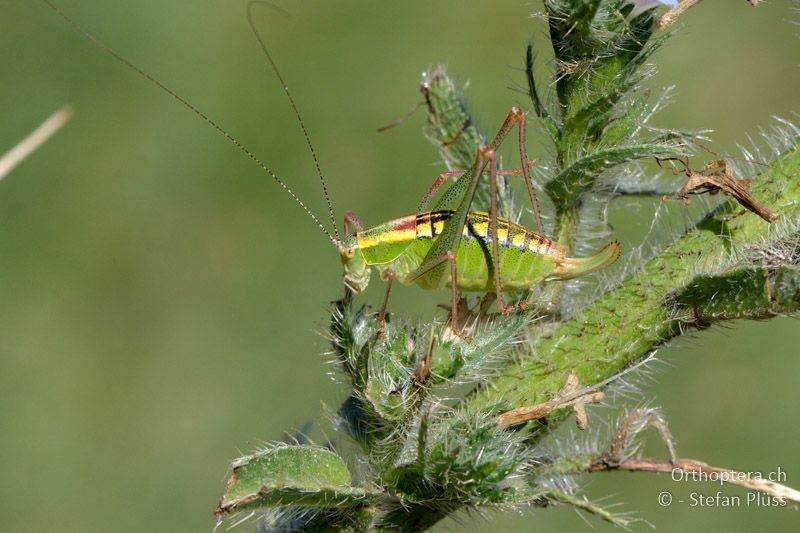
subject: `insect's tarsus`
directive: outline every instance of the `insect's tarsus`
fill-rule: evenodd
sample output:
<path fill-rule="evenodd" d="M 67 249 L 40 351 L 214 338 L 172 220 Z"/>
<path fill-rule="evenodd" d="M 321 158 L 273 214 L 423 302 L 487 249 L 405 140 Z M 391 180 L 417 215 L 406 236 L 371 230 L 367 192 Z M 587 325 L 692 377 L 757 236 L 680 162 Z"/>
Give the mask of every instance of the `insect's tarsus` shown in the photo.
<path fill-rule="evenodd" d="M 334 226 L 334 237 L 311 210 L 289 187 L 277 174 L 268 167 L 250 150 L 207 115 L 167 86 L 127 59 L 82 27 L 50 0 L 42 1 L 79 33 L 83 35 L 98 47 L 128 67 L 172 97 L 210 125 L 260 167 L 266 173 L 290 196 L 319 227 L 333 244 L 338 247 L 340 241 L 327 192 L 325 193 Z M 268 57 L 276 73 L 281 77 L 267 51 Z M 304 127 L 303 129 L 310 147 L 310 141 Z M 317 163 L 317 170 L 322 180 L 322 176 Z M 283 86 L 288 96 L 288 90 L 281 80 Z M 294 108 L 294 103 L 289 95 L 290 100 Z M 259 36 L 259 41 L 263 44 Z M 325 184 L 323 179 L 323 189 Z"/>

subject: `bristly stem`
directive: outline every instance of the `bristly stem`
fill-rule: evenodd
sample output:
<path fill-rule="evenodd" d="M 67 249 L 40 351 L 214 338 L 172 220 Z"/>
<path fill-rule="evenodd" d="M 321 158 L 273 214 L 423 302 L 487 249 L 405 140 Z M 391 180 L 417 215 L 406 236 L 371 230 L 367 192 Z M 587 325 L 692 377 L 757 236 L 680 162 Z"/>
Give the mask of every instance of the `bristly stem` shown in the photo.
<path fill-rule="evenodd" d="M 548 283 L 534 289 L 539 306 L 505 315 L 490 315 L 491 298 L 454 300 L 448 312 L 467 329 L 472 342 L 464 342 L 445 321 L 423 324 L 390 312 L 384 325 L 370 308 L 357 306 L 351 293 L 333 304 L 329 333 L 332 359 L 350 387 L 346 400 L 332 417 L 340 436 L 334 444 L 274 444 L 236 461 L 217 514 L 222 518 L 255 511 L 264 530 L 424 531 L 455 512 L 485 507 L 544 507 L 562 503 L 626 528 L 633 521 L 586 499 L 552 479 L 611 470 L 733 472 L 679 457 L 664 416 L 654 408 L 629 412 L 607 436 L 606 451 L 562 449 L 544 440 L 574 412 L 579 430 L 595 422 L 594 404 L 608 400 L 604 389 L 647 364 L 658 347 L 688 330 L 701 330 L 721 321 L 800 314 L 800 180 L 800 128 L 791 126 L 770 144 L 774 157 L 753 176 L 752 201 L 739 204 L 729 197 L 643 264 L 630 249 L 597 298 L 564 305 L 565 283 Z M 525 50 L 525 77 L 532 110 L 525 119 L 540 122 L 551 146 L 536 154 L 535 176 L 553 208 L 552 238 L 570 251 L 586 244 L 588 232 L 610 233 L 598 216 L 616 194 L 678 193 L 681 185 L 660 188 L 635 171 L 617 176 L 643 160 L 685 160 L 693 151 L 694 134 L 653 128 L 648 124 L 663 101 L 650 102 L 640 86 L 652 71 L 646 64 L 669 35 L 657 31 L 655 2 L 635 0 L 543 0 L 554 60 L 553 72 L 537 72 L 532 45 Z M 473 164 L 484 138 L 458 85 L 441 66 L 423 77 L 422 88 L 427 114 L 426 136 L 435 144 L 447 169 L 432 191 Z M 504 217 L 517 220 L 523 215 L 505 178 L 510 172 L 497 172 L 497 203 L 488 178 L 479 180 L 472 211 L 500 211 Z M 666 446 L 665 460 L 637 456 L 638 433 L 654 427 Z M 758 484 L 746 487 L 795 502 L 800 494 L 788 487 Z M 744 197 L 745 185 L 725 166 L 732 187 L 705 191 Z M 748 210 L 760 204 L 781 216 L 760 218 Z M 553 95 L 539 90 L 536 79 L 548 76 Z M 349 461 L 342 458 L 344 448 L 351 450 Z"/>
<path fill-rule="evenodd" d="M 731 200 L 719 208 L 673 244 L 638 270 L 618 288 L 607 293 L 575 316 L 536 340 L 531 348 L 537 359 L 521 359 L 489 388 L 478 393 L 465 404 L 464 409 L 513 408 L 548 400 L 563 386 L 562 372 L 575 371 L 583 384 L 596 383 L 645 356 L 653 349 L 692 326 L 703 327 L 714 322 L 737 318 L 762 318 L 800 311 L 799 273 L 796 266 L 800 260 L 798 225 L 800 218 L 800 182 L 785 177 L 800 175 L 800 148 L 795 147 L 770 166 L 755 183 L 753 194 L 769 205 L 784 205 L 780 215 L 790 222 L 772 227 L 751 213 L 743 214 L 740 206 Z M 763 251 L 778 249 L 786 252 L 773 258 Z"/>

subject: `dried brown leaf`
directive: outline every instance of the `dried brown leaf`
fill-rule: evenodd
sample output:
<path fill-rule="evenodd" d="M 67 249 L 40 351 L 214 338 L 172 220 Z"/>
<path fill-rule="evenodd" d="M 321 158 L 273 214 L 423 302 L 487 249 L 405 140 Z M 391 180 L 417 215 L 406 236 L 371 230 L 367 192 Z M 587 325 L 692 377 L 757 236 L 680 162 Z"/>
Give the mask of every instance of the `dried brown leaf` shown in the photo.
<path fill-rule="evenodd" d="M 691 170 L 686 163 L 686 172 L 688 180 L 685 186 L 678 192 L 677 197 L 681 199 L 688 199 L 689 194 L 706 194 L 715 195 L 721 192 L 736 199 L 738 203 L 747 209 L 757 214 L 766 221 L 772 223 L 778 220 L 779 215 L 755 199 L 750 192 L 751 181 L 738 179 L 729 164 L 723 160 L 710 161 L 701 171 Z"/>

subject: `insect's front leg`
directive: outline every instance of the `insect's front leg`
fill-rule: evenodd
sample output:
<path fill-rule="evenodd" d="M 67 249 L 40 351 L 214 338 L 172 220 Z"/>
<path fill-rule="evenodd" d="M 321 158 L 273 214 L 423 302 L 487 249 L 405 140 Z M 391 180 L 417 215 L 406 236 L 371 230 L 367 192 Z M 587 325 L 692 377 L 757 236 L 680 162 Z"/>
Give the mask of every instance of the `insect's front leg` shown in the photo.
<path fill-rule="evenodd" d="M 378 342 L 382 341 L 384 336 L 386 311 L 387 311 L 390 294 L 394 280 L 396 276 L 395 270 L 391 268 L 386 270 L 385 274 L 387 285 L 384 300 L 379 314 L 378 325 Z"/>
<path fill-rule="evenodd" d="M 345 237 L 349 235 L 350 227 L 354 227 L 356 231 L 361 231 L 364 229 L 364 225 L 356 215 L 351 211 L 347 211 L 344 215 L 344 231 Z"/>
<path fill-rule="evenodd" d="M 452 289 L 451 294 L 452 298 L 451 305 L 451 325 L 454 333 L 468 343 L 472 343 L 472 338 L 468 335 L 462 333 L 458 321 L 458 297 L 457 266 L 455 254 L 451 251 L 447 251 L 444 256 L 445 260 L 449 261 L 451 274 L 451 283 Z"/>

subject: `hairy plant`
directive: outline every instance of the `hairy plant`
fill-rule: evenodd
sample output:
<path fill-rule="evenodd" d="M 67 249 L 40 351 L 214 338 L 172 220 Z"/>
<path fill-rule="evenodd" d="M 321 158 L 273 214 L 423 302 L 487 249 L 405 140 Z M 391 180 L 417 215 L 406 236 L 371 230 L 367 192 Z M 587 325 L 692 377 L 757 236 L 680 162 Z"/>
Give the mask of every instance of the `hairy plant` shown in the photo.
<path fill-rule="evenodd" d="M 233 523 L 253 517 L 262 530 L 416 531 L 425 529 L 454 512 L 490 506 L 511 507 L 568 504 L 624 527 L 631 521 L 577 495 L 575 476 L 607 470 L 672 471 L 712 474 L 791 503 L 800 502 L 800 493 L 779 485 L 739 480 L 735 471 L 677 457 L 664 415 L 647 407 L 622 414 L 600 443 L 580 449 L 555 443 L 551 433 L 574 413 L 580 429 L 588 427 L 587 411 L 647 365 L 656 349 L 678 335 L 732 319 L 761 319 L 798 312 L 800 304 L 800 127 L 783 120 L 739 161 L 720 161 L 692 170 L 688 158 L 701 152 L 700 133 L 652 127 L 651 118 L 666 104 L 667 92 L 653 98 L 641 85 L 654 72 L 648 61 L 670 35 L 658 28 L 691 2 L 628 0 L 545 0 L 540 20 L 548 26 L 554 60 L 549 68 L 537 69 L 534 47 L 525 50 L 525 89 L 535 116 L 552 146 L 537 163 L 534 175 L 550 206 L 546 228 L 555 240 L 573 251 L 594 248 L 611 233 L 604 220 L 608 205 L 618 195 L 715 194 L 683 232 L 665 245 L 650 243 L 626 252 L 616 266 L 600 274 L 601 281 L 544 284 L 533 291 L 536 305 L 508 316 L 492 316 L 475 301 L 463 300 L 459 310 L 470 330 L 471 343 L 454 336 L 447 322 L 423 323 L 393 314 L 380 337 L 377 314 L 356 302 L 350 292 L 332 305 L 330 329 L 331 356 L 350 389 L 348 399 L 330 416 L 341 437 L 323 446 L 304 441 L 270 445 L 236 461 L 216 515 Z M 424 75 L 421 86 L 427 109 L 426 133 L 450 170 L 469 169 L 486 137 L 472 118 L 458 86 L 442 66 Z M 667 459 L 642 458 L 640 432 L 652 426 L 667 446 Z M 523 214 L 507 178 L 499 177 L 499 211 L 516 220 Z M 685 171 L 688 179 L 652 180 L 641 164 L 655 162 Z M 472 210 L 489 211 L 489 180 L 482 180 Z M 684 209 L 683 203 L 673 202 L 662 209 Z M 544 93 L 538 79 L 550 77 Z M 675 9 L 662 15 L 662 4 Z"/>

